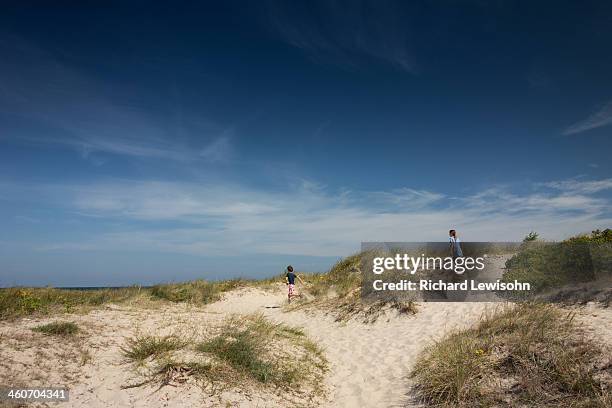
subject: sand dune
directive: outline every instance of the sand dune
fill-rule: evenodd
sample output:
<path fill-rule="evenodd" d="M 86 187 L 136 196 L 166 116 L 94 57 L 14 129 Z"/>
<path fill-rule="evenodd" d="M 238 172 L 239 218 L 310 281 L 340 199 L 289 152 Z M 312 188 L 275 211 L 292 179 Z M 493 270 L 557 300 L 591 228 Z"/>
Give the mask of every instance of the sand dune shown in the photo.
<path fill-rule="evenodd" d="M 86 332 L 78 342 L 66 342 L 32 332 L 30 328 L 56 319 L 52 318 L 30 319 L 0 323 L 2 383 L 44 385 L 70 384 L 70 401 L 62 406 L 73 407 L 180 407 L 203 406 L 280 407 L 289 405 L 282 393 L 225 391 L 214 397 L 209 396 L 194 384 L 187 383 L 177 387 L 162 387 L 147 386 L 125 389 L 121 388 L 134 381 L 134 374 L 122 358 L 121 349 L 127 338 L 137 333 L 162 335 L 172 333 L 187 337 L 195 335 L 232 314 L 262 313 L 272 321 L 303 327 L 306 334 L 323 347 L 331 368 L 325 381 L 328 397 L 312 403 L 317 406 L 338 407 L 379 407 L 412 406 L 408 374 L 418 354 L 426 345 L 454 328 L 467 326 L 477 320 L 485 310 L 499 307 L 499 303 L 420 303 L 417 315 L 397 316 L 392 313 L 372 324 L 351 321 L 339 323 L 321 311 L 284 311 L 285 287 L 281 283 L 273 290 L 243 288 L 226 293 L 222 300 L 204 307 L 195 307 L 184 304 L 170 304 L 151 309 L 128 305 L 110 306 L 82 315 L 63 316 L 63 320 L 76 321 Z M 580 318 L 587 324 L 594 321 L 598 327 L 589 329 L 594 336 L 611 338 L 612 313 L 609 309 L 585 308 L 579 311 Z"/>

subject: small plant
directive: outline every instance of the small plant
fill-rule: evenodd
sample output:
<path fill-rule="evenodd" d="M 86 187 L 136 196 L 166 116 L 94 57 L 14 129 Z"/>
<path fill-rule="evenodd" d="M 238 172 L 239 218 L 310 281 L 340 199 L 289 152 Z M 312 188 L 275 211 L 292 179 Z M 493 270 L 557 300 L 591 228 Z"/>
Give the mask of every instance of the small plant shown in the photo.
<path fill-rule="evenodd" d="M 154 336 L 137 336 L 127 340 L 126 346 L 122 348 L 123 355 L 130 360 L 137 362 L 141 362 L 151 356 L 160 356 L 168 352 L 182 348 L 186 344 L 175 336 L 156 337 Z"/>
<path fill-rule="evenodd" d="M 538 240 L 539 236 L 540 235 L 536 232 L 532 231 L 528 233 L 523 240 L 523 242 L 532 242 Z"/>
<path fill-rule="evenodd" d="M 76 334 L 79 330 L 78 326 L 72 322 L 65 322 L 58 321 L 47 324 L 38 326 L 31 330 L 43 333 L 49 335 L 66 336 L 70 336 Z"/>

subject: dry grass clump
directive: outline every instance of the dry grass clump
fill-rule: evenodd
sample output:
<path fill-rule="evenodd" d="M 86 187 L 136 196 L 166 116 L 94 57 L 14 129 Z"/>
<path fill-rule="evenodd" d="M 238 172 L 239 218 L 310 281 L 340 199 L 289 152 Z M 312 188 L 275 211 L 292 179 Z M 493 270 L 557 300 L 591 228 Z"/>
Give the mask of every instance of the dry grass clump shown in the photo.
<path fill-rule="evenodd" d="M 224 390 L 232 388 L 247 390 L 262 386 L 276 392 L 299 394 L 299 398 L 310 402 L 323 396 L 325 392 L 321 384 L 327 369 L 327 362 L 320 348 L 306 337 L 302 329 L 279 324 L 272 323 L 259 314 L 244 317 L 227 319 L 220 327 L 210 328 L 216 333 L 203 341 L 181 341 L 172 336 L 162 337 L 143 336 L 129 339 L 124 350 L 124 355 L 142 370 L 143 366 L 148 369 L 142 381 L 126 386 L 131 387 L 152 383 L 162 386 L 167 384 L 176 385 L 193 380 L 212 394 L 219 390 Z M 299 387 L 289 388 L 299 383 Z"/>
<path fill-rule="evenodd" d="M 134 362 L 141 362 L 147 358 L 153 356 L 161 356 L 168 352 L 182 348 L 186 343 L 174 336 L 154 337 L 156 336 L 136 336 L 136 337 L 128 339 L 126 345 L 121 350 L 126 358 Z"/>
<path fill-rule="evenodd" d="M 72 322 L 68 322 L 56 321 L 51 323 L 34 327 L 32 330 L 43 333 L 49 335 L 66 336 L 70 336 L 76 334 L 79 330 L 78 326 Z"/>
<path fill-rule="evenodd" d="M 415 315 L 418 311 L 417 304 L 411 300 L 385 299 L 362 299 L 358 292 L 350 296 L 327 303 L 335 308 L 333 310 L 335 316 L 335 320 L 339 322 L 349 320 L 354 318 L 359 319 L 365 323 L 374 323 L 382 316 L 384 316 L 386 311 L 394 311 L 400 315 Z"/>
<path fill-rule="evenodd" d="M 580 335 L 574 325 L 573 316 L 551 305 L 537 304 L 520 304 L 483 317 L 480 323 L 472 328 L 450 334 L 426 349 L 420 356 L 412 373 L 418 394 L 422 400 L 431 406 L 452 407 L 520 406 L 539 407 L 609 407 L 612 400 L 610 385 L 610 363 L 602 365 L 597 363 L 604 355 L 597 345 Z"/>

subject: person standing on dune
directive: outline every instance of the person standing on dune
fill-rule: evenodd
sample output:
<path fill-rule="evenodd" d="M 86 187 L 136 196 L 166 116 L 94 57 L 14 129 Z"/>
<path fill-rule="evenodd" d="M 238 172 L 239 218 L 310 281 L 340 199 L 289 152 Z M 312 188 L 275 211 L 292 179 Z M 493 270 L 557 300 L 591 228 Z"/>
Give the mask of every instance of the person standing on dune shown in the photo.
<path fill-rule="evenodd" d="M 303 286 L 304 285 L 305 285 L 300 276 L 295 273 L 293 268 L 290 264 L 286 269 L 287 271 L 286 278 L 285 276 L 286 283 L 288 287 L 288 302 L 291 303 L 292 296 L 293 297 L 295 297 L 300 295 L 295 292 L 295 279 L 297 278 Z"/>
<path fill-rule="evenodd" d="M 461 247 L 459 238 L 457 236 L 456 230 L 452 229 L 450 230 L 449 231 L 449 241 L 450 245 L 451 255 L 454 258 L 458 258 L 463 257 L 463 255 Z"/>

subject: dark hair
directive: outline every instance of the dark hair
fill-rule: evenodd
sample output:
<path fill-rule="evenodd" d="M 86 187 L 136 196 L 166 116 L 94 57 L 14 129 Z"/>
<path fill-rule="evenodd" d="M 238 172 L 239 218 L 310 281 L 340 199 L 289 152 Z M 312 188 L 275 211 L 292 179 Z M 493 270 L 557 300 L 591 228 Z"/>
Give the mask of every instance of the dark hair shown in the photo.
<path fill-rule="evenodd" d="M 453 235 L 457 232 L 453 229 L 449 230 L 449 235 Z"/>
<path fill-rule="evenodd" d="M 287 265 L 287 269 L 289 272 L 293 272 L 293 268 L 290 264 L 288 267 Z"/>

